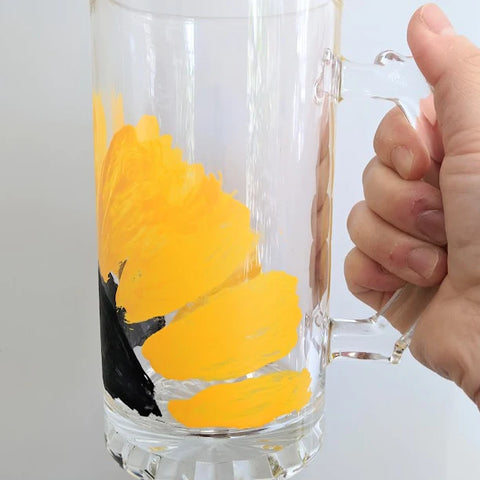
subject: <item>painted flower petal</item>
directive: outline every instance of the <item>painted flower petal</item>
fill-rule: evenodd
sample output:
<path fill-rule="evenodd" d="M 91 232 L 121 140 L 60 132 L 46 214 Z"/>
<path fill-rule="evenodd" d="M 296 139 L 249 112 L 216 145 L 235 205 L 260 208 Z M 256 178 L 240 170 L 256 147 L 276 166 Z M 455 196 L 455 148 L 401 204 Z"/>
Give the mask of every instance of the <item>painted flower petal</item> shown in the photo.
<path fill-rule="evenodd" d="M 190 428 L 233 428 L 240 429 L 260 427 L 283 415 L 298 411 L 306 405 L 312 396 L 309 389 L 311 378 L 308 369 L 300 371 L 283 371 L 244 380 L 239 382 L 219 384 L 206 388 L 189 399 L 171 400 L 168 404 L 168 410 L 177 421 Z"/>
<path fill-rule="evenodd" d="M 100 94 L 93 94 L 93 124 L 94 146 L 94 160 L 95 176 L 97 187 L 98 189 L 99 174 L 102 162 L 107 151 L 107 144 L 106 121 L 105 114 Z"/>
<path fill-rule="evenodd" d="M 101 169 L 99 181 L 98 224 L 99 260 L 101 275 L 105 280 L 110 272 L 121 278 L 117 295 L 117 306 L 125 308 L 127 322 L 138 322 L 174 311 L 208 293 L 224 282 L 243 266 L 256 247 L 258 235 L 250 229 L 250 213 L 247 207 L 230 195 L 222 191 L 220 178 L 206 174 L 202 165 L 188 163 L 182 160 L 180 150 L 171 147 L 171 136 L 158 134 L 158 123 L 154 117 L 144 116 L 136 127 L 126 126 L 115 134 Z"/>
<path fill-rule="evenodd" d="M 150 362 L 154 370 L 166 378 L 181 380 L 196 378 L 204 380 L 221 380 L 241 377 L 285 356 L 293 349 L 297 341 L 297 329 L 302 317 L 296 292 L 297 279 L 283 272 L 272 271 L 208 297 L 205 302 L 192 311 L 183 314 L 181 318 L 171 323 L 147 339 L 142 349 L 142 353 Z"/>

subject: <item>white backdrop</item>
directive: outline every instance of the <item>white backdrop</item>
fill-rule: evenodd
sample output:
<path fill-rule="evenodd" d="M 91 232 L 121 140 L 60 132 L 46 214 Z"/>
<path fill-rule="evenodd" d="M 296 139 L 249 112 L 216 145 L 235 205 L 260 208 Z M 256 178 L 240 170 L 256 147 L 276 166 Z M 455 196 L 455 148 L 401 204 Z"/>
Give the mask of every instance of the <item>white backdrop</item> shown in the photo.
<path fill-rule="evenodd" d="M 128 478 L 106 454 L 103 447 L 101 375 L 97 300 L 91 112 L 88 0 L 0 0 L 0 241 L 0 386 L 0 463 L 2 480 L 78 480 L 86 478 L 108 480 Z M 368 363 L 335 363 L 329 368 L 327 396 L 327 432 L 323 450 L 309 469 L 299 475 L 297 480 L 385 480 L 431 480 L 477 480 L 480 476 L 480 414 L 459 389 L 425 369 L 408 356 L 398 368 Z M 373 153 L 371 142 L 377 123 L 389 106 L 379 102 L 361 101 L 340 104 L 338 111 L 337 160 L 332 313 L 350 315 L 369 312 L 347 294 L 342 273 L 343 258 L 350 246 L 344 225 L 349 208 L 361 198 L 361 170 Z M 380 50 L 390 48 L 408 52 L 404 34 L 408 20 L 418 1 L 345 0 L 342 42 L 345 57 L 370 62 Z M 438 1 L 451 17 L 456 28 L 480 45 L 480 4 L 475 0 Z"/>

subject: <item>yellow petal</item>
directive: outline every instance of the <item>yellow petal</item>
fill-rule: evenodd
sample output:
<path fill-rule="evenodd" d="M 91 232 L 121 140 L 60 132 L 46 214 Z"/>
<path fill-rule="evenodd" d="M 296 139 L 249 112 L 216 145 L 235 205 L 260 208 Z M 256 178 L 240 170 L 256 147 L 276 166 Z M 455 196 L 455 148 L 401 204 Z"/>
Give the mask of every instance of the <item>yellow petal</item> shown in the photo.
<path fill-rule="evenodd" d="M 96 183 L 98 189 L 98 178 L 100 173 L 101 165 L 107 151 L 107 144 L 106 121 L 105 114 L 100 94 L 93 94 L 93 123 L 94 145 L 94 163 Z"/>
<path fill-rule="evenodd" d="M 136 131 L 139 142 L 143 142 L 149 140 L 156 139 L 159 135 L 159 125 L 157 120 L 155 116 L 144 115 L 137 124 Z"/>
<path fill-rule="evenodd" d="M 213 295 L 226 288 L 235 286 L 247 280 L 252 279 L 261 273 L 261 265 L 259 261 L 257 250 L 251 252 L 244 265 L 243 265 L 238 269 L 224 282 L 211 291 L 208 295 Z M 208 297 L 201 297 L 196 301 L 188 304 L 180 309 L 172 320 L 173 321 L 177 321 L 197 308 L 208 301 Z"/>
<path fill-rule="evenodd" d="M 100 268 L 103 278 L 107 279 L 109 271 L 118 275 L 119 267 L 135 249 L 141 247 L 139 241 L 146 232 L 157 223 L 156 202 L 158 195 L 158 187 L 154 182 L 158 174 L 158 166 L 152 160 L 148 150 L 138 143 L 134 128 L 130 126 L 125 126 L 113 138 L 107 154 L 102 166 L 99 182 L 97 209 L 99 244 L 99 260 Z"/>
<path fill-rule="evenodd" d="M 207 298 L 204 303 L 191 312 L 185 313 L 181 317 L 147 339 L 142 350 L 143 354 L 150 362 L 154 370 L 166 378 L 181 380 L 196 378 L 206 380 L 221 380 L 243 376 L 285 356 L 297 343 L 297 329 L 302 317 L 296 292 L 297 279 L 283 272 L 273 271 L 256 277 L 234 287 L 225 289 L 214 295 Z"/>
<path fill-rule="evenodd" d="M 115 134 L 101 169 L 99 184 L 98 221 L 99 261 L 102 277 L 106 280 L 110 271 L 119 277 L 120 267 L 124 265 L 117 294 L 117 305 L 126 309 L 126 319 L 130 322 L 138 322 L 174 311 L 215 289 L 243 267 L 257 243 L 257 235 L 250 229 L 250 211 L 231 195 L 222 191 L 220 178 L 206 174 L 202 165 L 188 163 L 182 160 L 180 150 L 172 147 L 171 137 L 167 135 L 159 136 L 157 120 L 153 117 L 142 117 L 136 128 L 127 125 Z"/>
<path fill-rule="evenodd" d="M 236 223 L 232 223 L 210 228 L 187 235 L 162 234 L 158 231 L 155 237 L 156 244 L 144 238 L 143 249 L 137 252 L 127 260 L 117 292 L 116 300 L 119 307 L 125 308 L 127 322 L 138 322 L 174 311 L 208 293 L 232 274 L 243 262 L 248 253 L 255 244 L 256 236 L 247 229 L 239 230 Z"/>
<path fill-rule="evenodd" d="M 114 134 L 121 129 L 124 125 L 124 119 L 123 100 L 123 96 L 120 94 L 117 95 L 113 94 L 112 97 L 112 107 L 113 129 Z"/>
<path fill-rule="evenodd" d="M 168 404 L 168 410 L 177 421 L 190 428 L 211 428 L 215 427 L 240 429 L 261 427 L 281 416 L 301 409 L 309 402 L 311 395 L 309 389 L 311 378 L 307 369 L 300 371 L 284 371 L 232 383 L 219 384 L 206 388 L 189 399 L 183 400 L 171 400 Z"/>

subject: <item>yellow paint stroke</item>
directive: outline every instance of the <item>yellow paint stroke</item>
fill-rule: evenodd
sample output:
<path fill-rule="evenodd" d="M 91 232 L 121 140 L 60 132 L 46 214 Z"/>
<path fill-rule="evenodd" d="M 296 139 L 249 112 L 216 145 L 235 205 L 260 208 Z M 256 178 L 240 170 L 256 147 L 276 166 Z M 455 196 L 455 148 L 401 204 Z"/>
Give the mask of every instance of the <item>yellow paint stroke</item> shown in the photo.
<path fill-rule="evenodd" d="M 176 321 L 180 319 L 188 313 L 190 313 L 201 305 L 205 304 L 211 295 L 213 295 L 226 288 L 235 286 L 247 280 L 252 279 L 261 273 L 261 265 L 258 258 L 258 252 L 254 250 L 248 258 L 244 265 L 223 283 L 210 292 L 209 296 L 201 297 L 196 301 L 189 304 L 178 310 L 175 316 L 171 321 Z"/>
<path fill-rule="evenodd" d="M 102 101 L 102 96 L 98 93 L 93 93 L 93 122 L 94 144 L 94 160 L 95 176 L 97 187 L 98 189 L 98 179 L 103 161 L 107 152 L 107 126 L 106 117 Z M 113 133 L 115 133 L 123 127 L 124 125 L 123 98 L 121 94 L 117 95 L 113 93 L 111 98 L 111 102 L 113 125 Z"/>
<path fill-rule="evenodd" d="M 308 403 L 311 397 L 311 393 L 309 389 L 311 378 L 308 369 L 300 371 L 283 371 L 237 382 L 220 384 L 209 387 L 201 391 L 189 399 L 171 400 L 168 404 L 168 410 L 177 421 L 190 428 L 211 428 L 215 427 L 243 429 L 260 427 L 283 415 L 298 411 Z"/>
<path fill-rule="evenodd" d="M 181 150 L 172 147 L 172 137 L 160 134 L 158 122 L 154 116 L 143 115 L 136 126 L 124 125 L 123 96 L 112 94 L 110 108 L 113 138 L 107 151 L 107 122 L 100 94 L 93 95 L 95 167 L 100 271 L 104 280 L 112 272 L 119 281 L 115 303 L 126 310 L 126 321 L 134 323 L 176 311 L 176 316 L 167 327 L 153 335 L 144 343 L 143 352 L 157 372 L 166 377 L 181 380 L 192 378 L 211 380 L 226 380 L 240 377 L 287 355 L 295 347 L 301 314 L 296 293 L 297 279 L 283 272 L 262 273 L 257 253 L 258 234 L 250 229 L 250 213 L 248 208 L 222 189 L 222 179 L 206 173 L 202 164 L 189 164 L 183 160 Z M 211 427 L 248 428 L 261 426 L 280 416 L 302 408 L 310 399 L 310 377 L 307 369 L 300 372 L 284 371 L 251 379 L 209 387 L 188 400 L 171 400 L 168 408 L 178 421 L 190 427 Z"/>
<path fill-rule="evenodd" d="M 139 142 L 144 142 L 157 139 L 159 136 L 159 126 L 156 117 L 148 115 L 143 115 L 137 124 L 136 128 L 135 128 L 137 136 Z"/>
<path fill-rule="evenodd" d="M 124 118 L 123 99 L 123 95 L 119 94 L 112 93 L 111 102 L 112 113 L 113 127 L 113 133 L 115 133 L 121 129 L 124 125 Z"/>
<path fill-rule="evenodd" d="M 283 357 L 295 347 L 297 340 L 297 329 L 302 317 L 296 292 L 297 278 L 280 271 L 272 271 L 231 288 L 227 288 L 208 298 L 202 305 L 173 322 L 147 339 L 142 349 L 142 353 L 150 362 L 154 370 L 166 378 L 181 380 L 196 378 L 206 380 L 221 380 L 240 377 Z"/>
<path fill-rule="evenodd" d="M 101 164 L 107 151 L 107 144 L 106 121 L 105 114 L 100 94 L 93 94 L 93 125 L 94 147 L 94 163 L 96 184 L 98 189 L 99 180 L 98 178 Z"/>
<path fill-rule="evenodd" d="M 246 260 L 255 249 L 258 235 L 250 229 L 250 212 L 246 206 L 221 189 L 221 179 L 206 174 L 202 165 L 188 163 L 182 160 L 180 150 L 171 147 L 171 137 L 167 135 L 160 136 L 156 117 L 143 116 L 136 128 L 127 125 L 115 134 L 101 169 L 99 185 L 98 219 L 99 263 L 102 276 L 105 280 L 110 272 L 119 276 L 121 265 L 126 261 L 117 292 L 117 306 L 125 308 L 127 322 L 139 322 L 174 311 L 208 293 L 242 268 Z"/>

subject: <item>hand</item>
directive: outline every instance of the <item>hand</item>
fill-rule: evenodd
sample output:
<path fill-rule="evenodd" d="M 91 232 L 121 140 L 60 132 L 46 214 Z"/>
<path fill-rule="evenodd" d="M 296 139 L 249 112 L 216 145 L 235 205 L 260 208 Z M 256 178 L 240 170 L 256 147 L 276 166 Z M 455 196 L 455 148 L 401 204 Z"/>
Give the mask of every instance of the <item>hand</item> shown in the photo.
<path fill-rule="evenodd" d="M 423 104 L 424 118 L 416 132 L 407 122 L 398 108 L 389 112 L 379 126 L 374 143 L 376 156 L 367 167 L 363 177 L 365 200 L 354 207 L 348 221 L 349 234 L 356 246 L 348 255 L 345 265 L 346 278 L 350 289 L 357 297 L 377 310 L 383 306 L 395 290 L 407 283 L 424 287 L 416 298 L 405 302 L 387 317 L 400 331 L 406 331 L 421 311 L 412 312 L 412 306 L 428 303 L 420 315 L 410 348 L 413 355 L 421 362 L 439 374 L 456 382 L 480 408 L 480 50 L 465 38 L 455 34 L 447 18 L 437 6 L 430 4 L 418 10 L 411 19 L 408 30 L 408 41 L 418 66 L 434 90 L 432 102 Z"/>

